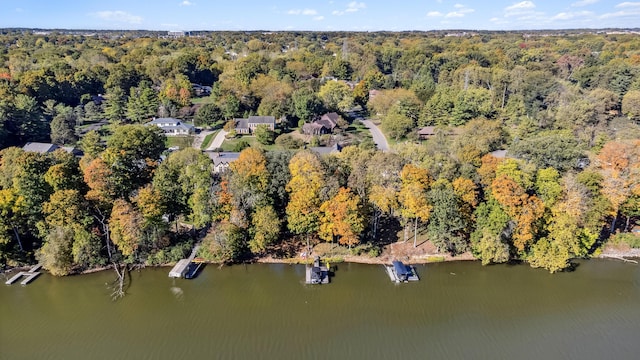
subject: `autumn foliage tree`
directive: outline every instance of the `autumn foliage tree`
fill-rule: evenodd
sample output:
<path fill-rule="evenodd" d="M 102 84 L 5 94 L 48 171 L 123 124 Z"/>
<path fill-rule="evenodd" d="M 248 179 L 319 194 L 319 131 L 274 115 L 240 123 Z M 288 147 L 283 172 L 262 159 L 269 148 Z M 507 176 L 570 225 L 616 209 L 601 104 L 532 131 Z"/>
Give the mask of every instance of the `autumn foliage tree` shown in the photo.
<path fill-rule="evenodd" d="M 320 218 L 319 235 L 321 239 L 332 242 L 337 238 L 340 244 L 347 245 L 350 247 L 359 243 L 359 237 L 365 227 L 365 222 L 362 210 L 361 200 L 357 195 L 353 193 L 347 188 L 340 188 L 335 196 L 321 205 L 320 210 L 321 214 Z"/>

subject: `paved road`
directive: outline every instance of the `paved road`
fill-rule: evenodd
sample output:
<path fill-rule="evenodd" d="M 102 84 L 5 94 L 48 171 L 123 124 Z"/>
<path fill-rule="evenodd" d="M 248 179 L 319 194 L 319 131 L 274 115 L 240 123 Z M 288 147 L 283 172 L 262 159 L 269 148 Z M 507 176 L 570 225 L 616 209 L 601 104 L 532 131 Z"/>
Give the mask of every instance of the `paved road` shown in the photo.
<path fill-rule="evenodd" d="M 385 136 L 374 123 L 369 120 L 360 120 L 370 131 L 374 142 L 379 150 L 387 152 L 389 151 L 389 146 Z"/>
<path fill-rule="evenodd" d="M 224 140 L 228 132 L 227 132 L 222 129 L 217 133 L 217 134 L 213 140 L 210 145 L 206 150 L 211 151 L 221 147 Z"/>

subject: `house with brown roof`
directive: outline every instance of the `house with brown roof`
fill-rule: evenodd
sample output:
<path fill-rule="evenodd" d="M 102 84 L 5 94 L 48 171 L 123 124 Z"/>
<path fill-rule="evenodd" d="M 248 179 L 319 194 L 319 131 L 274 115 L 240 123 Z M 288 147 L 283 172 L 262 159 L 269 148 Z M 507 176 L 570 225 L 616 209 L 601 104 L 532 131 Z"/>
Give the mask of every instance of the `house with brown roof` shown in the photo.
<path fill-rule="evenodd" d="M 337 125 L 340 115 L 334 112 L 323 115 L 315 120 L 311 123 L 305 123 L 302 129 L 304 134 L 311 135 L 319 135 L 332 133 L 334 129 Z"/>

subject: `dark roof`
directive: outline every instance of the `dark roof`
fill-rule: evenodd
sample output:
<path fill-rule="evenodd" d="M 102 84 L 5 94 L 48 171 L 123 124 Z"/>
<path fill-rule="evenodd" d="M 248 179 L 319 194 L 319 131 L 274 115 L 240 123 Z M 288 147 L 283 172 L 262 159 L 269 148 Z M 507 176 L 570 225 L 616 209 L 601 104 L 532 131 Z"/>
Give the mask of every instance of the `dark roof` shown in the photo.
<path fill-rule="evenodd" d="M 335 112 L 330 112 L 332 113 L 327 113 L 323 115 L 322 114 L 321 120 L 324 120 L 327 119 L 334 123 L 332 124 L 337 124 L 338 118 L 339 120 L 340 115 Z"/>
<path fill-rule="evenodd" d="M 240 129 L 248 129 L 248 119 L 243 119 L 239 118 L 241 119 L 234 119 L 235 124 L 235 128 Z"/>
<path fill-rule="evenodd" d="M 326 155 L 340 152 L 342 148 L 343 147 L 338 144 L 336 144 L 330 147 L 314 147 L 308 148 L 312 151 L 320 155 Z"/>
<path fill-rule="evenodd" d="M 249 116 L 248 121 L 248 123 L 267 124 L 275 124 L 275 117 L 271 116 Z"/>
<path fill-rule="evenodd" d="M 410 273 L 406 265 L 405 265 L 401 262 L 396 260 L 392 262 L 395 271 L 397 276 L 400 277 L 405 277 L 409 275 Z"/>

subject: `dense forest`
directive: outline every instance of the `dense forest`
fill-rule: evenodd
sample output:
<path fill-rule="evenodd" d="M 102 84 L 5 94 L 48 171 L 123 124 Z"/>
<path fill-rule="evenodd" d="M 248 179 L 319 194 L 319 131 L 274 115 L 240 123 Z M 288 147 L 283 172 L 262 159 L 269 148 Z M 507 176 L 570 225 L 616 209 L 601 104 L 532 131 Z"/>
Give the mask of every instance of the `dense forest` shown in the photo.
<path fill-rule="evenodd" d="M 629 232 L 640 217 L 640 38 L 636 34 L 487 32 L 450 34 L 409 32 L 405 33 L 217 32 L 174 38 L 143 32 L 100 32 L 82 35 L 59 32 L 36 33 L 25 30 L 0 30 L 0 179 L 0 263 L 13 266 L 39 260 L 52 274 L 63 275 L 110 264 L 164 264 L 185 257 L 198 236 L 207 233 L 201 255 L 211 261 L 234 262 L 266 255 L 285 256 L 283 242 L 334 242 L 373 254 L 390 239 L 414 241 L 420 231 L 443 253 L 459 254 L 470 251 L 485 264 L 521 260 L 553 272 L 568 268 L 572 258 L 593 256 L 608 241 L 640 247 L 639 237 Z M 176 117 L 202 127 L 219 128 L 234 118 L 249 115 L 273 116 L 280 121 L 273 136 L 278 150 L 260 145 L 243 149 L 238 160 L 221 174 L 214 173 L 212 159 L 198 149 L 188 148 L 168 153 L 161 129 L 141 125 L 156 117 Z M 359 121 L 353 115 L 354 109 L 377 121 L 392 144 L 392 152 L 377 151 L 370 141 L 348 141 L 340 153 L 319 156 L 289 134 L 329 110 L 345 118 L 340 130 L 345 133 Z M 78 146 L 85 153 L 81 159 L 63 151 L 44 154 L 22 151 L 23 144 L 36 141 Z M 197 99 L 192 83 L 211 87 L 211 95 Z M 435 125 L 435 134 L 427 140 L 419 138 L 417 129 Z M 347 138 L 339 134 L 321 138 L 327 144 Z M 87 131 L 88 124 L 105 123 L 100 129 Z M 496 150 L 507 150 L 507 156 L 494 156 Z"/>

